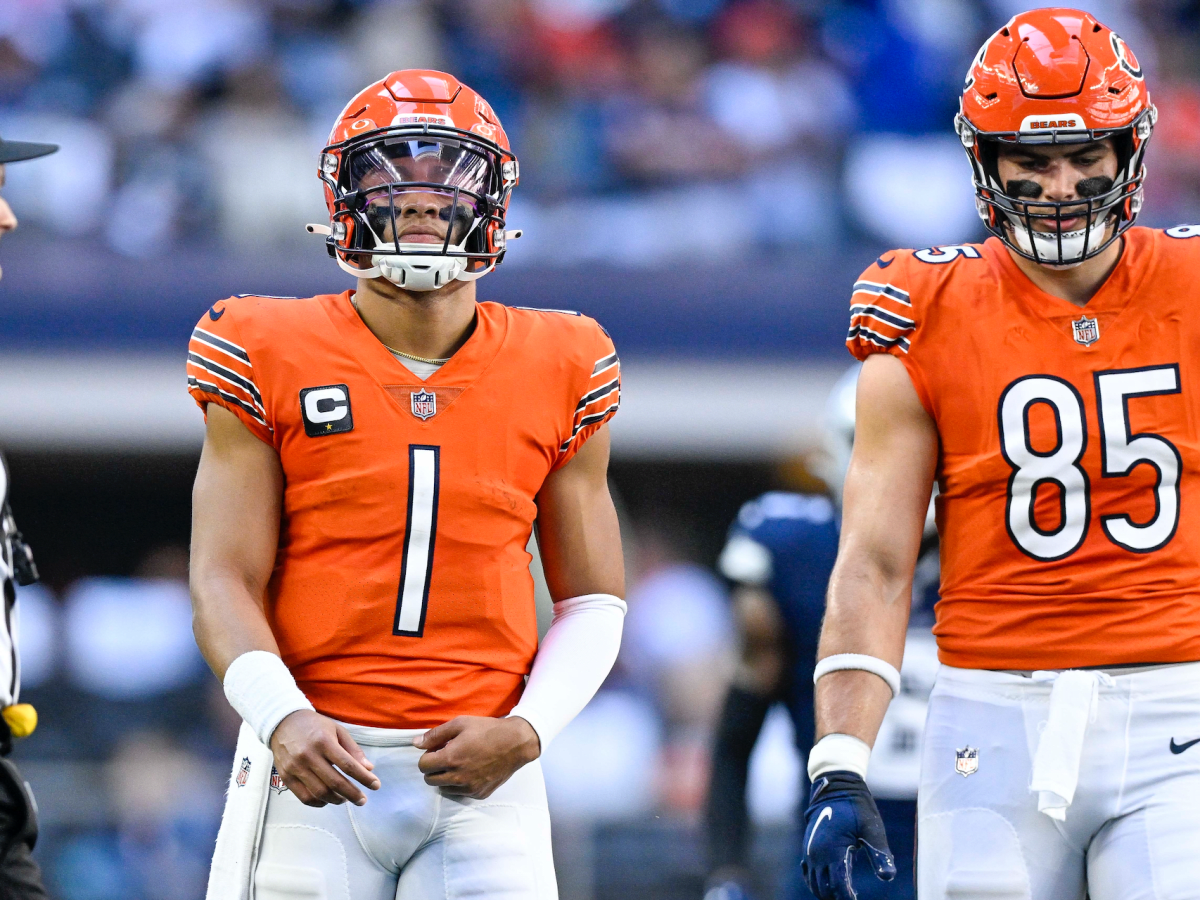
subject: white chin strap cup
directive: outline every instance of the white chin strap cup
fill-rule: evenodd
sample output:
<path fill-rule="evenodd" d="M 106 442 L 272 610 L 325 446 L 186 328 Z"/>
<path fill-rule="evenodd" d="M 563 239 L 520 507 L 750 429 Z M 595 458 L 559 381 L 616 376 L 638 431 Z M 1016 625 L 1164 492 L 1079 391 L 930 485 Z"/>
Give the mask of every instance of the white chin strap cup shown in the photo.
<path fill-rule="evenodd" d="M 399 287 L 412 291 L 428 291 L 443 287 L 463 275 L 467 264 L 467 258 L 436 255 L 424 256 L 400 256 L 392 254 L 376 254 L 371 257 L 372 269 L 362 272 L 360 277 L 372 277 L 381 276 Z M 401 250 L 428 249 L 428 244 L 399 244 Z"/>
<path fill-rule="evenodd" d="M 493 270 L 494 261 L 480 272 L 467 272 L 468 257 L 454 257 L 428 253 L 430 245 L 426 243 L 400 243 L 398 249 L 423 255 L 404 256 L 382 253 L 372 255 L 370 268 L 361 269 L 351 266 L 338 254 L 335 259 L 343 270 L 357 277 L 368 278 L 382 277 L 405 290 L 416 291 L 429 291 L 443 287 L 455 280 L 474 281 Z M 328 236 L 332 234 L 330 226 L 314 223 L 305 226 L 308 233 Z M 520 238 L 523 232 L 518 229 L 503 232 L 504 241 Z M 451 245 L 451 249 L 462 252 L 462 245 Z"/>
<path fill-rule="evenodd" d="M 1023 220 L 1016 216 L 1009 216 L 1013 238 L 1022 251 L 1031 255 L 1035 255 L 1047 265 L 1074 266 L 1083 261 L 1085 246 L 1089 251 L 1102 244 L 1112 217 L 1106 214 L 1084 229 L 1061 233 L 1062 263 L 1056 262 L 1059 258 L 1059 241 L 1056 232 L 1033 232 L 1033 241 Z"/>

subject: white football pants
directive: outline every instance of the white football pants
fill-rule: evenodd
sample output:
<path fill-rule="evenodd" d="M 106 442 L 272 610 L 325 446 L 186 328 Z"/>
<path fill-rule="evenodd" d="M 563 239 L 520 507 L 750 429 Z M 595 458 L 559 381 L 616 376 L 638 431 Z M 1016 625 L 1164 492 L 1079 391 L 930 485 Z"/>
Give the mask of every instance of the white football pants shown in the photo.
<path fill-rule="evenodd" d="M 1125 673 L 1107 669 L 1112 677 L 1098 687 L 1090 716 L 1077 716 L 1085 724 L 1076 791 L 1062 822 L 1038 811 L 1038 794 L 1030 790 L 1033 761 L 1048 715 L 1051 686 L 1020 675 L 942 667 L 931 696 L 925 736 L 918 804 L 918 900 L 1136 900 L 1198 900 L 1200 896 L 1200 742 L 1188 749 L 1187 744 L 1200 738 L 1200 662 Z M 976 770 L 963 753 L 962 773 L 955 768 L 960 750 L 977 749 Z"/>
<path fill-rule="evenodd" d="M 455 797 L 425 784 L 416 763 L 423 751 L 395 743 L 423 732 L 345 725 L 374 766 L 382 785 L 378 791 L 365 790 L 368 802 L 361 808 L 349 803 L 314 808 L 303 805 L 290 790 L 270 791 L 254 880 L 256 900 L 449 900 L 454 897 L 487 900 L 556 900 L 557 892 L 551 852 L 549 816 L 541 768 L 537 760 L 523 767 L 485 801 Z"/>

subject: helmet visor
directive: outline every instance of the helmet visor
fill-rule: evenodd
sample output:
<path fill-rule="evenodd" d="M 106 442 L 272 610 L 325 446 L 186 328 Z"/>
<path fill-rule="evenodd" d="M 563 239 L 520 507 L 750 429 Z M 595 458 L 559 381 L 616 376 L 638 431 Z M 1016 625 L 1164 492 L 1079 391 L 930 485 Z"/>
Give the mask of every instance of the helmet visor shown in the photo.
<path fill-rule="evenodd" d="M 367 191 L 389 185 L 400 186 L 405 184 L 439 186 L 451 193 L 456 191 L 495 199 L 496 176 L 493 161 L 477 150 L 457 141 L 430 138 L 416 139 L 393 137 L 382 139 L 355 150 L 348 161 L 347 172 L 349 182 L 345 187 L 351 191 Z"/>

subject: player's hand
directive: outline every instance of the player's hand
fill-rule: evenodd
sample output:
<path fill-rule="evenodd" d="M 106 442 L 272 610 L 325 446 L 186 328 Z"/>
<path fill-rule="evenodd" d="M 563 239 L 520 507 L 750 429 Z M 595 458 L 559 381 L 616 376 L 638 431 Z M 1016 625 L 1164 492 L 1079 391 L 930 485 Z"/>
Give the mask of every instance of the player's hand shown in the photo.
<path fill-rule="evenodd" d="M 865 847 L 877 878 L 889 882 L 896 876 L 896 868 L 878 809 L 863 779 L 853 772 L 835 771 L 819 776 L 813 784 L 809 804 L 805 812 L 804 854 L 802 872 L 807 885 L 819 900 L 855 900 L 856 895 L 852 885 L 853 852 L 859 847 Z"/>
<path fill-rule="evenodd" d="M 344 776 L 349 776 L 372 790 L 380 788 L 380 781 L 371 771 L 374 767 L 347 731 L 335 721 L 311 710 L 298 710 L 283 718 L 271 736 L 270 746 L 274 754 L 275 766 L 287 786 L 303 804 L 314 807 L 343 803 L 347 800 L 360 806 L 366 803 L 366 794 Z"/>
<path fill-rule="evenodd" d="M 426 732 L 413 745 L 426 751 L 417 762 L 427 784 L 438 787 L 446 793 L 480 799 L 488 797 L 520 768 L 540 756 L 540 741 L 532 726 L 520 717 L 500 718 L 461 716 Z"/>

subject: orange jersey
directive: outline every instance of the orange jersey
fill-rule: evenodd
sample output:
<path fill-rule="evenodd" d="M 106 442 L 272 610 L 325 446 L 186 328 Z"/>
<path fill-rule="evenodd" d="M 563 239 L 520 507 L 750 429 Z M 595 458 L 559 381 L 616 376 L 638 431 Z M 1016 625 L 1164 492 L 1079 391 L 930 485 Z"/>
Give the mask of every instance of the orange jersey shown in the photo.
<path fill-rule="evenodd" d="M 378 727 L 423 729 L 459 715 L 504 716 L 518 701 L 538 644 L 528 542 L 536 513 L 535 498 L 548 475 L 566 462 L 615 413 L 620 398 L 619 364 L 612 342 L 594 320 L 572 313 L 515 309 L 492 303 L 477 304 L 476 328 L 459 352 L 425 382 L 410 373 L 364 325 L 346 293 L 302 299 L 245 296 L 222 301 L 200 319 L 189 344 L 188 390 L 203 409 L 213 402 L 235 413 L 251 432 L 278 451 L 285 478 L 279 549 L 264 606 L 283 658 L 318 711 L 344 721 Z"/>
<path fill-rule="evenodd" d="M 939 434 L 937 521 L 941 540 L 942 581 L 935 630 L 942 662 L 959 667 L 1021 670 L 1200 660 L 1200 258 L 1200 226 L 1185 226 L 1161 231 L 1133 227 L 1126 235 L 1122 257 L 1104 285 L 1083 309 L 1042 292 L 1021 272 L 999 240 L 929 251 L 895 251 L 868 268 L 854 287 L 849 349 L 858 358 L 885 351 L 901 359 Z"/>

